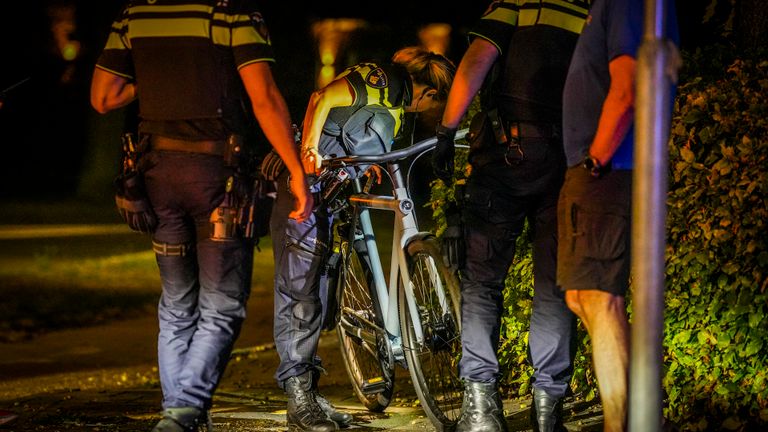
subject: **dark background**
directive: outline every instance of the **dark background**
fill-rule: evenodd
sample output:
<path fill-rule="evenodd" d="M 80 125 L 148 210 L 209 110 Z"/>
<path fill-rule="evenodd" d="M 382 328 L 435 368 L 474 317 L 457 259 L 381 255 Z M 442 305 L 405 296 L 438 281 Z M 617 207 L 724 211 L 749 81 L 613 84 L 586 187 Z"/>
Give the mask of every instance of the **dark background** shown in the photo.
<path fill-rule="evenodd" d="M 101 188 L 93 183 L 117 171 L 120 125 L 135 116 L 135 106 L 100 117 L 90 106 L 88 96 L 92 71 L 113 19 L 119 12 L 122 2 L 118 0 L 95 0 L 47 1 L 37 0 L 3 5 L 0 39 L 3 59 L 0 71 L 0 91 L 26 78 L 30 79 L 6 94 L 0 114 L 0 199 L 38 198 L 53 199 L 75 196 L 97 200 L 109 195 L 110 187 L 107 180 Z M 346 59 L 349 63 L 368 57 L 389 57 L 399 47 L 418 42 L 416 32 L 420 25 L 432 22 L 451 22 L 455 27 L 451 55 L 457 62 L 466 46 L 465 27 L 480 15 L 485 7 L 482 2 L 467 2 L 461 7 L 457 3 L 414 1 L 305 2 L 285 1 L 262 1 L 261 8 L 268 24 L 276 54 L 275 77 L 286 99 L 294 121 L 301 121 L 308 97 L 314 87 L 316 53 L 309 27 L 312 21 L 327 17 L 357 17 L 369 21 L 369 27 L 351 40 L 346 53 L 356 53 Z M 71 37 L 81 43 L 80 57 L 73 61 L 66 61 L 59 55 L 52 36 L 47 8 L 58 3 L 76 5 L 76 31 Z M 104 167 L 104 161 L 114 162 L 111 167 Z"/>
<path fill-rule="evenodd" d="M 22 200 L 50 200 L 74 198 L 99 201 L 111 200 L 110 180 L 117 172 L 119 156 L 119 135 L 124 124 L 136 117 L 134 106 L 101 117 L 89 105 L 89 86 L 94 63 L 106 38 L 111 23 L 121 7 L 121 0 L 34 0 L 3 3 L 0 21 L 0 91 L 24 79 L 30 79 L 4 95 L 4 105 L 0 110 L 0 204 Z M 351 39 L 343 62 L 349 64 L 368 58 L 387 58 L 399 47 L 418 43 L 417 30 L 426 23 L 447 22 L 453 27 L 450 49 L 447 55 L 458 64 L 467 44 L 466 32 L 487 7 L 488 1 L 424 1 L 418 0 L 304 1 L 261 1 L 261 8 L 269 26 L 277 60 L 273 70 L 279 86 L 284 94 L 294 121 L 302 120 L 308 96 L 314 88 L 316 57 L 315 44 L 310 33 L 310 23 L 328 17 L 352 17 L 365 19 L 370 25 Z M 57 4 L 73 4 L 76 8 L 76 30 L 71 38 L 81 43 L 80 55 L 75 61 L 65 61 L 59 54 L 52 37 L 48 7 Z M 711 43 L 719 37 L 718 30 L 701 24 L 706 1 L 677 1 L 684 47 Z"/>

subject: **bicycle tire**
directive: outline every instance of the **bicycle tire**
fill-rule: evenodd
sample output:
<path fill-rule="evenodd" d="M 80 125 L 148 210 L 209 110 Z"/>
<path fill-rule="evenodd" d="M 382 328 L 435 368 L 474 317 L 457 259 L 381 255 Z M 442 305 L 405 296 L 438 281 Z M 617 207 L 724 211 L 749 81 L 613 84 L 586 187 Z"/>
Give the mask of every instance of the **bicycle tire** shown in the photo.
<path fill-rule="evenodd" d="M 371 335 L 372 331 L 368 331 L 368 342 L 353 330 L 366 327 L 371 330 L 360 317 L 372 321 L 378 328 L 383 328 L 379 303 L 375 299 L 372 274 L 368 263 L 347 240 L 341 243 L 342 257 L 339 270 L 340 310 L 340 320 L 337 326 L 342 358 L 356 396 L 369 411 L 381 412 L 390 404 L 394 390 L 394 361 L 388 358 L 386 353 L 390 352 L 387 336 L 375 331 L 375 346 L 373 346 Z M 368 391 L 372 384 L 376 388 L 375 392 Z"/>
<path fill-rule="evenodd" d="M 461 353 L 460 291 L 457 276 L 444 264 L 436 238 L 430 237 L 411 242 L 407 248 L 410 276 L 413 289 L 413 296 L 420 320 L 424 336 L 420 342 L 417 338 L 411 312 L 402 282 L 399 292 L 399 312 L 404 348 L 411 378 L 422 408 L 437 430 L 442 431 L 449 431 L 453 430 L 460 415 L 463 392 L 463 385 L 458 374 L 458 359 Z M 441 305 L 439 299 L 441 292 L 446 301 Z"/>

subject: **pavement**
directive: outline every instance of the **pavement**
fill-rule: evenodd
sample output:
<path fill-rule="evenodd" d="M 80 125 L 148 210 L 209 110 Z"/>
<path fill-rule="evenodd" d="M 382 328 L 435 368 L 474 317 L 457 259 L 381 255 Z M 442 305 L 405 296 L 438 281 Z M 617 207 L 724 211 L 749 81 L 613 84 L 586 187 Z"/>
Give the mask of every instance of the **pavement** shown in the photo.
<path fill-rule="evenodd" d="M 157 370 L 153 363 L 129 366 L 90 368 L 0 381 L 0 413 L 4 410 L 17 417 L 0 426 L 0 431 L 149 431 L 159 419 L 161 393 L 157 379 Z M 235 350 L 214 400 L 212 419 L 216 431 L 285 431 L 285 395 L 274 384 L 272 374 L 278 362 L 273 343 L 242 347 Z M 397 370 L 396 392 L 391 405 L 382 413 L 368 412 L 353 395 L 346 378 L 335 335 L 331 332 L 322 335 L 319 352 L 330 373 L 321 380 L 321 391 L 335 406 L 352 414 L 355 420 L 348 430 L 371 431 L 389 430 L 398 431 L 432 431 L 436 430 L 423 413 L 414 394 L 407 372 L 401 369 Z M 568 431 L 597 431 L 602 429 L 599 404 L 570 398 L 565 406 Z M 509 431 L 530 431 L 530 399 L 505 399 L 504 405 Z M 73 348 L 58 361 L 65 362 L 64 357 L 81 356 L 87 362 L 88 352 L 94 353 L 97 348 L 85 349 L 85 344 Z"/>
<path fill-rule="evenodd" d="M 141 316 L 114 320 L 85 327 L 49 331 L 25 340 L 0 343 L 0 432 L 63 431 L 149 431 L 159 418 L 161 395 L 156 365 L 156 348 L 157 320 L 153 309 Z M 278 358 L 272 342 L 272 291 L 268 285 L 255 285 L 248 306 L 248 317 L 214 400 L 212 419 L 216 431 L 258 431 L 285 430 L 285 395 L 276 387 L 272 375 L 278 364 Z M 401 368 L 397 370 L 395 393 L 392 403 L 383 413 L 368 412 L 356 399 L 347 380 L 335 332 L 326 332 L 321 335 L 319 353 L 329 374 L 320 380 L 320 390 L 334 405 L 353 414 L 354 422 L 349 430 L 372 431 L 386 430 L 403 431 L 431 431 L 435 429 L 421 410 L 407 372 Z M 587 402 L 577 398 L 567 398 L 565 406 L 566 426 L 569 431 L 595 431 L 603 429 L 600 407 L 596 401 Z M 122 227 L 104 226 L 94 232 L 75 227 L 31 227 L 7 226 L 0 230 L 0 236 L 6 240 L 63 235 L 84 236 L 124 231 Z M 505 413 L 510 431 L 530 431 L 530 398 L 504 400 Z"/>

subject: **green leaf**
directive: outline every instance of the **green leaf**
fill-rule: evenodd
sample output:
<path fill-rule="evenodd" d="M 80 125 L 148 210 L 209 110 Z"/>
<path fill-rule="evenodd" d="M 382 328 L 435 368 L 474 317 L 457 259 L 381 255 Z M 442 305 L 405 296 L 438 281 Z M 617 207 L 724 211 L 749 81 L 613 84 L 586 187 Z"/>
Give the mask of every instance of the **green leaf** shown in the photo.
<path fill-rule="evenodd" d="M 750 357 L 761 351 L 761 350 L 763 346 L 763 342 L 759 340 L 752 340 L 747 344 L 746 349 L 743 356 Z"/>
<path fill-rule="evenodd" d="M 680 149 L 681 156 L 685 162 L 690 163 L 694 161 L 695 160 L 695 156 L 693 152 L 689 149 L 684 147 Z"/>
<path fill-rule="evenodd" d="M 722 424 L 722 428 L 726 430 L 737 430 L 741 428 L 744 423 L 736 417 L 731 417 L 727 418 Z"/>
<path fill-rule="evenodd" d="M 687 124 L 691 124 L 696 122 L 702 118 L 704 117 L 704 115 L 702 111 L 698 109 L 693 109 L 687 113 L 683 118 L 683 122 Z"/>

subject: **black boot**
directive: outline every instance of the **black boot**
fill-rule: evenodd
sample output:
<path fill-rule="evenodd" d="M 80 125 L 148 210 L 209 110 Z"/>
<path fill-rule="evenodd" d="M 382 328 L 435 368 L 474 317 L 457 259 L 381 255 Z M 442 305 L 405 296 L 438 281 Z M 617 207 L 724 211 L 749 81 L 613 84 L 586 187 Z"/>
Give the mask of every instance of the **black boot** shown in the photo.
<path fill-rule="evenodd" d="M 152 432 L 195 432 L 202 431 L 213 432 L 212 423 L 208 411 L 194 407 L 177 407 L 175 408 L 167 408 L 162 413 L 162 419 L 153 427 Z"/>
<path fill-rule="evenodd" d="M 505 432 L 508 430 L 506 421 L 503 412 L 503 407 L 497 383 L 495 382 L 487 383 L 464 381 L 465 389 L 462 407 L 462 412 L 457 424 L 455 432 Z"/>
<path fill-rule="evenodd" d="M 313 388 L 311 372 L 308 371 L 301 375 L 292 377 L 286 380 L 284 384 L 285 390 L 288 398 L 287 409 L 287 423 L 289 431 L 325 432 L 338 430 L 338 425 L 328 417 L 317 402 Z"/>
<path fill-rule="evenodd" d="M 313 384 L 313 389 L 315 393 L 315 397 L 319 405 L 330 419 L 337 423 L 341 427 L 346 427 L 350 425 L 353 420 L 353 416 L 347 413 L 339 411 L 318 391 L 318 383 L 321 372 L 327 374 L 323 368 L 319 364 L 319 360 L 317 360 L 316 370 L 312 371 Z"/>
<path fill-rule="evenodd" d="M 318 392 L 315 392 L 315 396 L 317 401 L 321 408 L 329 418 L 335 422 L 341 427 L 346 427 L 351 424 L 353 420 L 353 416 L 351 414 L 339 411 L 322 395 Z"/>
<path fill-rule="evenodd" d="M 552 396 L 548 394 L 543 390 L 534 387 L 533 394 L 533 408 L 531 411 L 531 420 L 533 424 L 533 430 L 539 432 L 565 432 L 567 431 L 562 422 L 562 398 Z"/>

